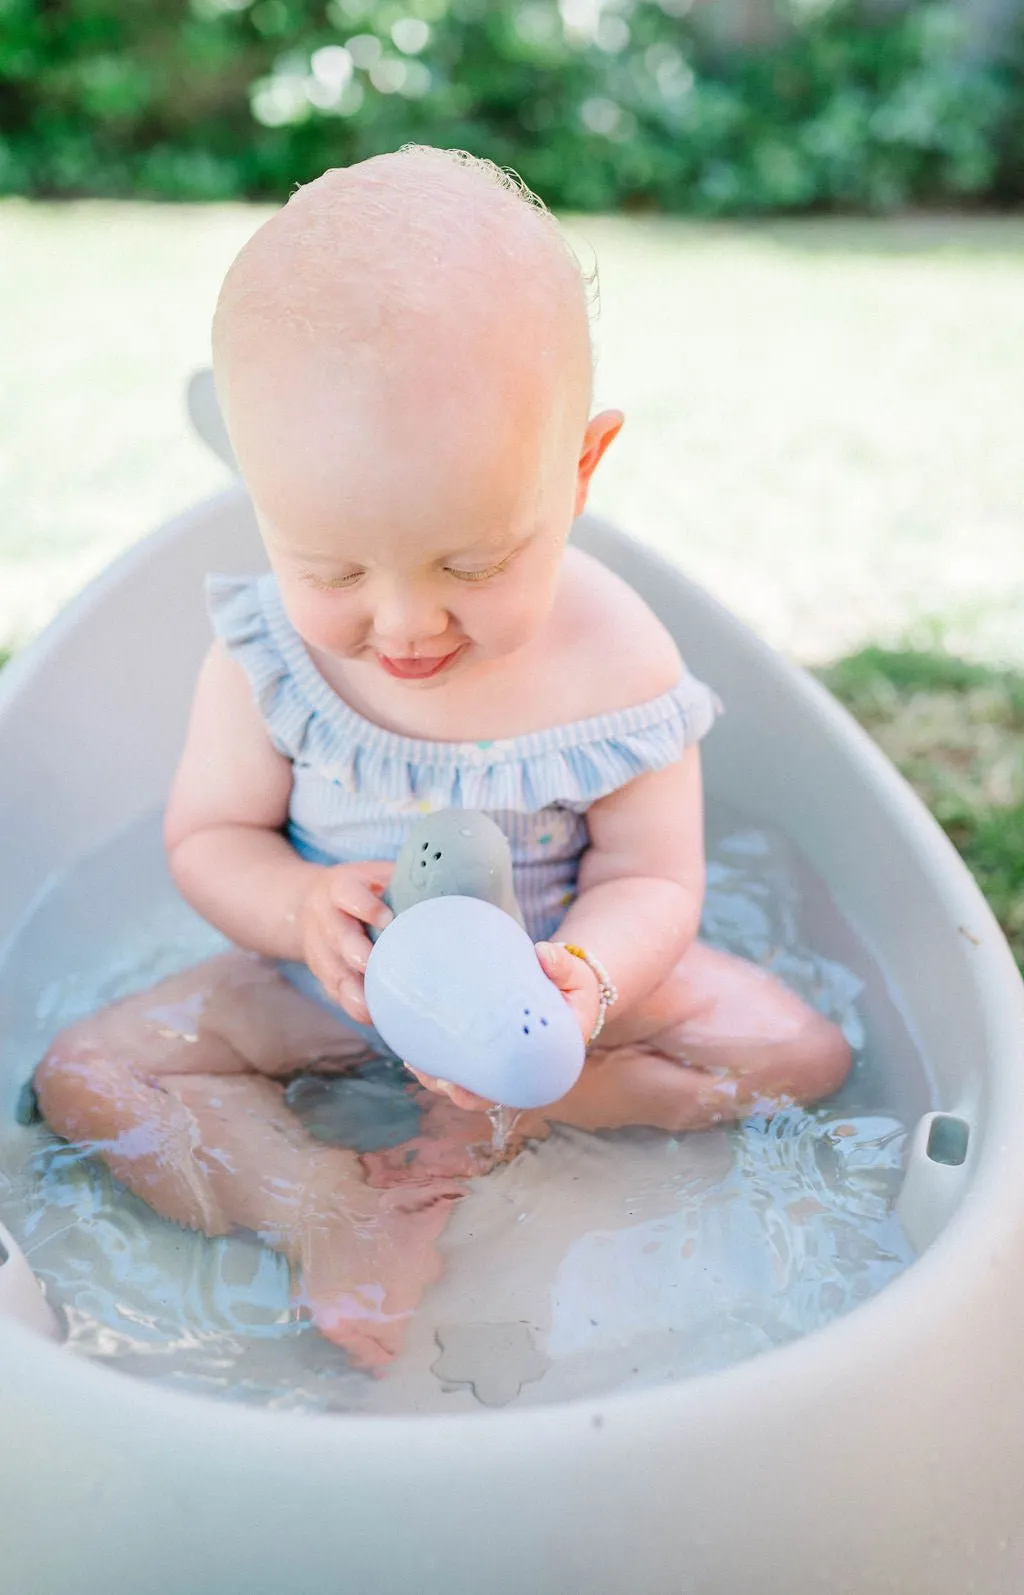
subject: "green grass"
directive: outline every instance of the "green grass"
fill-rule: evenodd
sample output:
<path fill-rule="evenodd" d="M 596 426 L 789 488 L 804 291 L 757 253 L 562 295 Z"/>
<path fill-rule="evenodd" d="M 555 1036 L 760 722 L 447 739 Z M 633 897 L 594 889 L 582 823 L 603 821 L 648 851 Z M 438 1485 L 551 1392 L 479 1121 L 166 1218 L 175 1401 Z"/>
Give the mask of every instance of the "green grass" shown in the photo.
<path fill-rule="evenodd" d="M 1024 970 L 1024 674 L 991 668 L 939 653 L 920 651 L 894 652 L 871 646 L 821 671 L 821 678 L 874 737 L 926 803 L 974 873 Z"/>

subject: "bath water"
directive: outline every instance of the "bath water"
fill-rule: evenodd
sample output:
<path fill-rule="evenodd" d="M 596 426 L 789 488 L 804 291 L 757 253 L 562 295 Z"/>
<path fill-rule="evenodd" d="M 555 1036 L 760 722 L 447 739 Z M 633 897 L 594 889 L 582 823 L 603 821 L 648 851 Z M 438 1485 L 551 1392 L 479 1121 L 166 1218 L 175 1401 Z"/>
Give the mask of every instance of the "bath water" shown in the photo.
<path fill-rule="evenodd" d="M 908 1123 L 928 1106 L 928 1083 L 880 972 L 787 844 L 711 807 L 706 937 L 768 966 L 844 1028 L 858 1059 L 843 1093 L 816 1109 L 784 1109 L 734 1128 L 677 1137 L 642 1129 L 592 1136 L 563 1129 L 474 1184 L 442 1236 L 443 1272 L 409 1325 L 403 1354 L 382 1379 L 359 1373 L 291 1307 L 286 1262 L 246 1234 L 213 1240 L 161 1222 L 82 1149 L 61 1142 L 43 1127 L 20 1129 L 8 1120 L 0 1134 L 0 1216 L 20 1242 L 65 1325 L 69 1352 L 176 1388 L 265 1405 L 365 1412 L 456 1410 L 551 1401 L 679 1379 L 745 1358 L 818 1328 L 877 1292 L 912 1259 L 893 1212 Z M 9 1104 L 53 1034 L 66 1022 L 219 950 L 224 944 L 180 903 L 166 879 L 155 818 L 125 834 L 52 885 L 0 969 L 21 1015 L 5 1057 Z M 363 1149 L 411 1134 L 408 1097 L 394 1073 L 381 1065 L 359 1080 L 307 1078 L 291 1096 L 296 1111 L 329 1117 L 333 1101 Z"/>

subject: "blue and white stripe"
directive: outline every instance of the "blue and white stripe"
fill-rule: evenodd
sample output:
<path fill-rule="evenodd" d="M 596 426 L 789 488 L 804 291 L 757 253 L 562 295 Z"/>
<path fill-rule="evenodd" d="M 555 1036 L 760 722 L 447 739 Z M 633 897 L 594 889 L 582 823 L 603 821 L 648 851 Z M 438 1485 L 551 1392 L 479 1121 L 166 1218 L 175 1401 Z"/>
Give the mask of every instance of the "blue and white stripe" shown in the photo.
<path fill-rule="evenodd" d="M 591 804 L 643 773 L 666 767 L 707 733 L 720 707 L 710 689 L 687 672 L 671 690 L 643 704 L 505 740 L 449 743 L 401 736 L 372 723 L 346 705 L 323 679 L 286 614 L 274 577 L 210 577 L 206 587 L 213 627 L 245 671 L 274 746 L 293 763 L 294 776 L 289 813 L 289 835 L 298 852 L 324 864 L 395 858 L 410 826 L 420 814 L 448 807 L 481 809 L 491 815 L 509 838 L 517 894 L 530 935 L 538 941 L 553 936 L 574 894 L 580 858 L 588 843 L 586 812 Z"/>

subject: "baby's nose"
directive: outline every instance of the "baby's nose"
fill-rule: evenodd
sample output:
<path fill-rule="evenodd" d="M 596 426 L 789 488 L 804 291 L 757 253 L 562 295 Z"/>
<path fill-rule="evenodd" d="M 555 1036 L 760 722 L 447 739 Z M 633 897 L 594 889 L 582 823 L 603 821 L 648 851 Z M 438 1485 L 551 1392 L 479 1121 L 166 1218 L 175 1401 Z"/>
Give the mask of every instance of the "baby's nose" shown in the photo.
<path fill-rule="evenodd" d="M 374 613 L 374 630 L 384 652 L 400 656 L 444 634 L 449 625 L 449 617 L 446 609 L 428 592 L 418 592 L 413 589 L 395 589 L 380 595 Z"/>

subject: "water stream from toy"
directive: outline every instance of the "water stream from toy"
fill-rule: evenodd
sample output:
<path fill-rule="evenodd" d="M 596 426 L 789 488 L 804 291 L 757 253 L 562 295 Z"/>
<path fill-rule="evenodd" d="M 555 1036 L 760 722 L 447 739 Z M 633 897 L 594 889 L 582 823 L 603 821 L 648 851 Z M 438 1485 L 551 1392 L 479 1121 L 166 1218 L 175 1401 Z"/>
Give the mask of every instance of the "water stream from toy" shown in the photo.
<path fill-rule="evenodd" d="M 511 1132 L 517 1115 L 515 1111 L 501 1105 L 497 1105 L 487 1110 L 487 1116 L 491 1123 L 492 1137 L 492 1148 L 496 1154 L 503 1154 L 508 1145 Z"/>

